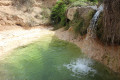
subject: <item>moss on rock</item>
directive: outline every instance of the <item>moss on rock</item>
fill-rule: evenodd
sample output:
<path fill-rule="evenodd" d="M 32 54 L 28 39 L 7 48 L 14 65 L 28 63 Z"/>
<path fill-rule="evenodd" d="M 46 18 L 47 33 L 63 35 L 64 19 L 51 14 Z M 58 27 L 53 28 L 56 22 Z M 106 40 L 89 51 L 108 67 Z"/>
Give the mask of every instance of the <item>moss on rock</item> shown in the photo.
<path fill-rule="evenodd" d="M 79 7 L 75 15 L 73 20 L 70 22 L 70 26 L 72 26 L 74 30 L 75 33 L 78 33 L 83 36 L 84 35 L 87 33 L 87 28 L 89 27 L 90 21 L 92 18 L 95 12 L 96 11 L 90 8 L 82 7 L 80 9 Z"/>
<path fill-rule="evenodd" d="M 81 7 L 82 6 L 82 8 L 83 8 L 83 5 L 84 7 L 88 5 L 93 5 L 93 3 L 95 3 L 97 0 L 58 0 L 55 6 L 52 8 L 51 19 L 50 19 L 51 23 L 54 26 L 55 29 L 61 28 L 60 27 L 66 27 L 67 30 L 70 26 L 69 26 L 70 24 L 69 24 L 69 20 L 67 19 L 67 15 L 66 15 L 67 11 L 69 8 L 72 8 L 72 7 Z M 81 22 L 77 22 L 82 25 L 82 24 L 86 26 L 86 22 L 89 23 L 89 19 L 87 20 L 84 17 L 83 20 L 80 20 Z M 90 17 L 91 20 L 91 17 L 90 17 L 92 14 L 91 15 L 89 11 L 91 11 L 91 13 L 93 13 L 95 11 L 93 10 L 93 12 L 91 11 L 91 9 L 89 8 L 90 10 L 87 9 L 87 8 L 85 8 L 83 9 L 83 12 L 87 11 L 88 10 L 88 12 L 87 13 L 90 14 L 90 15 L 87 16 L 89 18 Z M 84 11 L 84 9 L 87 9 L 87 10 Z M 77 33 L 79 30 L 77 30 Z M 72 21 L 75 22 L 75 21 Z M 86 14 L 86 13 L 85 13 Z M 84 22 L 85 21 L 85 22 Z M 88 24 L 87 24 L 88 25 Z M 87 26 L 88 27 L 88 26 Z M 84 32 L 84 31 L 83 32 Z"/>

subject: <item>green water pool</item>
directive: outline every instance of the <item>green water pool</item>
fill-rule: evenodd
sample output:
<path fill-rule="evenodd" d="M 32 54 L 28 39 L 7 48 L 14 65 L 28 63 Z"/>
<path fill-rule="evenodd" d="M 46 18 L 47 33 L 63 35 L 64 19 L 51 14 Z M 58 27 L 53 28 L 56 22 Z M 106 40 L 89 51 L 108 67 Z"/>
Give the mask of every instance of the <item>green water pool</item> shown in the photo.
<path fill-rule="evenodd" d="M 50 35 L 46 35 L 39 40 L 33 43 L 26 46 L 23 46 L 16 49 L 10 54 L 5 56 L 3 60 L 2 58 L 0 61 L 0 80 L 120 80 L 116 74 L 109 69 L 107 68 L 103 65 L 91 59 L 87 58 L 87 56 L 85 56 L 77 46 L 71 43 L 60 40 Z"/>

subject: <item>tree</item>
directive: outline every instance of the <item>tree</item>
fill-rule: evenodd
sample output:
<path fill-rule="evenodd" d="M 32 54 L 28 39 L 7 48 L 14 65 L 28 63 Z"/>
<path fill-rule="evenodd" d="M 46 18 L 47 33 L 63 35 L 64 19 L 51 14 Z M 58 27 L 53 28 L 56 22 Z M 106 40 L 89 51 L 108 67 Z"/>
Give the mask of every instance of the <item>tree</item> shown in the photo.
<path fill-rule="evenodd" d="M 106 42 L 114 43 L 118 43 L 116 44 L 120 43 L 120 0 L 104 0 L 104 33 L 103 31 L 104 37 L 103 35 L 104 40 L 108 41 Z"/>

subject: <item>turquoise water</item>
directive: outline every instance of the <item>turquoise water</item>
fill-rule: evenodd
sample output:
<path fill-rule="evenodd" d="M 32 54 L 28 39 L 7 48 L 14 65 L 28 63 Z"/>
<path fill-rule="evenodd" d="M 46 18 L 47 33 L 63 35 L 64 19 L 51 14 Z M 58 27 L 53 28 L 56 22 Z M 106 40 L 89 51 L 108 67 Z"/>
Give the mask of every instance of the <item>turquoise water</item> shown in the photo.
<path fill-rule="evenodd" d="M 4 57 L 4 59 L 0 60 L 0 80 L 120 80 L 120 79 L 117 78 L 116 74 L 101 64 L 90 59 L 85 56 L 78 47 L 73 44 L 63 41 L 60 40 L 55 37 L 53 37 L 50 35 L 49 35 L 40 39 L 40 40 L 26 46 L 23 46 L 16 49 L 10 54 Z"/>

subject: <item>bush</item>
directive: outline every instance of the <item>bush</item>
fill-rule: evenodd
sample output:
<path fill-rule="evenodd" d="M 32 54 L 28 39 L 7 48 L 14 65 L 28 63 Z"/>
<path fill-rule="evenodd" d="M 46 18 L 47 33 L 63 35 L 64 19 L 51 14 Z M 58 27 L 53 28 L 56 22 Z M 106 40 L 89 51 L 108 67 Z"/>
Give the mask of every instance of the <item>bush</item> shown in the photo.
<path fill-rule="evenodd" d="M 56 29 L 63 26 L 67 26 L 68 25 L 68 21 L 66 15 L 66 13 L 68 6 L 73 2 L 78 0 L 59 0 L 56 4 L 52 9 L 50 20 L 51 20 L 51 24 L 53 24 L 53 25 Z"/>
<path fill-rule="evenodd" d="M 51 22 L 53 25 L 57 25 L 64 26 L 66 25 L 66 18 L 67 20 L 65 13 L 66 15 L 67 5 L 69 3 L 67 3 L 62 0 L 58 1 L 54 7 L 52 9 L 51 18 Z"/>
<path fill-rule="evenodd" d="M 50 20 L 51 20 L 51 24 L 53 24 L 53 25 L 56 29 L 64 26 L 67 26 L 67 30 L 69 27 L 69 20 L 67 20 L 66 13 L 66 12 L 69 6 L 70 7 L 77 6 L 81 5 L 79 6 L 88 5 L 89 2 L 95 2 L 98 0 L 59 0 L 56 4 L 52 9 Z M 82 26 L 82 23 L 81 24 Z"/>
<path fill-rule="evenodd" d="M 72 7 L 78 7 L 76 6 L 80 7 L 83 6 L 87 6 L 88 4 L 84 2 L 80 1 L 76 1 L 74 2 L 69 6 Z"/>

